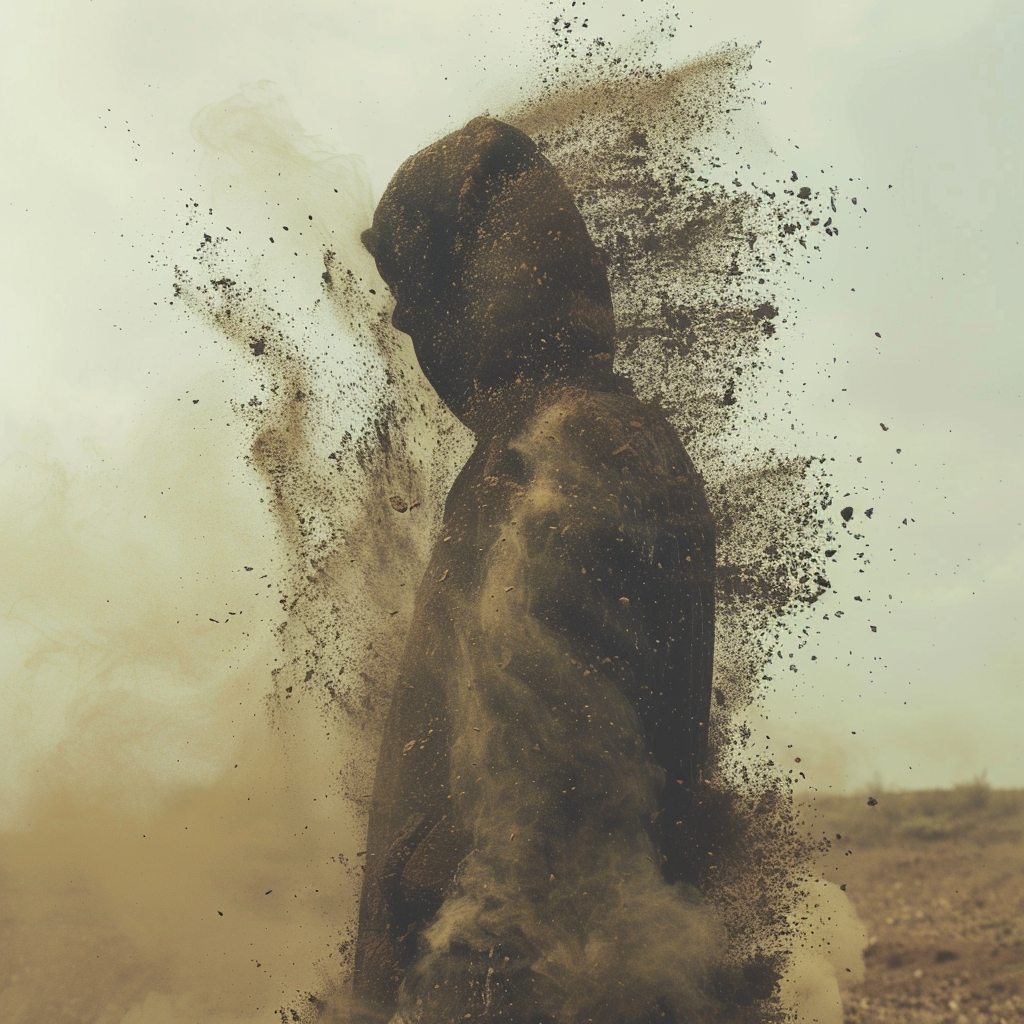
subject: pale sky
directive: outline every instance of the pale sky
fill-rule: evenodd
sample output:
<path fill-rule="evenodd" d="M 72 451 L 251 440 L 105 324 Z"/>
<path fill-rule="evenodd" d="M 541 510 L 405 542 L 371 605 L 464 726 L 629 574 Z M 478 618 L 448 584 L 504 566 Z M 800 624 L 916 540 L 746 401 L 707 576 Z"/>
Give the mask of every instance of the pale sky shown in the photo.
<path fill-rule="evenodd" d="M 796 406 L 810 450 L 835 456 L 836 487 L 857 510 L 876 509 L 864 530 L 872 560 L 862 576 L 849 560 L 832 575 L 845 617 L 806 620 L 822 633 L 800 655 L 800 669 L 764 701 L 766 735 L 804 750 L 817 783 L 842 788 L 949 785 L 983 774 L 995 785 L 1024 786 L 1021 602 L 1024 597 L 1022 383 L 1024 356 L 1013 315 L 1021 273 L 1024 94 L 1024 10 L 1012 2 L 928 0 L 704 0 L 679 7 L 681 31 L 663 57 L 684 60 L 725 42 L 755 43 L 756 115 L 764 140 L 803 174 L 820 173 L 858 194 L 859 212 L 845 214 L 842 234 L 807 271 L 797 325 L 779 340 L 807 390 Z M 120 459 L 155 428 L 157 405 L 221 369 L 197 330 L 166 305 L 172 277 L 159 258 L 189 251 L 181 214 L 186 197 L 205 201 L 209 183 L 188 126 L 198 110 L 252 82 L 272 80 L 306 130 L 340 152 L 362 154 L 378 195 L 401 159 L 475 114 L 499 106 L 533 74 L 549 20 L 563 8 L 542 0 L 267 2 L 4 0 L 0 12 L 0 90 L 3 139 L 0 271 L 0 451 L 5 503 L 31 519 L 34 499 L 17 459 L 27 453 L 63 466 L 76 481 Z M 45 755 L 68 722 L 67 693 L 43 675 L 19 676 L 21 662 L 0 650 L 0 691 L 20 716 L 0 726 L 0 745 L 31 741 L 18 770 Z M 578 0 L 596 32 L 620 42 L 644 28 L 650 2 Z M 60 564 L 49 563 L 47 587 L 61 591 Z M 9 590 L 7 617 L 32 596 Z M 59 601 L 51 625 L 61 630 Z M 34 714 L 49 724 L 28 728 Z"/>

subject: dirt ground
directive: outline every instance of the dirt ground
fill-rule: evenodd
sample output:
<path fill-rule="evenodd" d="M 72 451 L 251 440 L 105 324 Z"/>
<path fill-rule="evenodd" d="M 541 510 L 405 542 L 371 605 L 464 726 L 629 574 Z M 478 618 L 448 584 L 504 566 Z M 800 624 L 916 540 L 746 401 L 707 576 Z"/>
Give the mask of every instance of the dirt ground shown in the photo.
<path fill-rule="evenodd" d="M 864 982 L 849 985 L 845 993 L 845 1024 L 1024 1024 L 1024 791 L 998 791 L 977 785 L 930 793 L 873 794 L 871 807 L 866 796 L 820 800 L 808 814 L 810 827 L 832 843 L 820 866 L 828 879 L 845 886 L 870 935 Z M 190 931 L 170 930 L 166 942 L 197 947 L 192 958 L 175 954 L 176 970 L 135 937 L 86 883 L 52 866 L 15 856 L 14 840 L 0 841 L 0 1023 L 9 1024 L 116 1024 L 151 992 L 207 992 L 193 969 L 211 972 L 209 986 L 223 978 L 224 1004 L 234 1006 L 237 1018 L 251 1019 L 239 1006 L 270 1006 L 255 1017 L 270 1019 L 272 1009 L 288 998 L 287 981 L 295 970 L 287 965 L 307 949 L 285 941 L 281 987 L 257 971 L 270 957 L 250 964 L 250 940 L 258 942 L 262 918 L 246 931 L 210 939 L 239 915 L 218 916 L 211 908 L 207 924 L 197 908 L 186 902 L 178 917 L 200 921 Z M 224 1005 L 187 1019 L 226 1020 Z M 188 888 L 166 872 L 153 877 L 175 891 Z M 307 932 L 313 924 L 305 917 L 298 924 Z M 232 997 L 231 986 L 238 986 L 245 996 Z"/>
<path fill-rule="evenodd" d="M 991 790 L 982 783 L 947 791 L 871 795 L 878 802 L 869 806 L 868 797 L 832 799 L 819 804 L 819 823 L 833 844 L 825 862 L 826 876 L 843 884 L 869 932 L 864 982 L 849 984 L 844 994 L 846 1024 L 1009 1024 L 1024 1020 L 1024 792 Z"/>

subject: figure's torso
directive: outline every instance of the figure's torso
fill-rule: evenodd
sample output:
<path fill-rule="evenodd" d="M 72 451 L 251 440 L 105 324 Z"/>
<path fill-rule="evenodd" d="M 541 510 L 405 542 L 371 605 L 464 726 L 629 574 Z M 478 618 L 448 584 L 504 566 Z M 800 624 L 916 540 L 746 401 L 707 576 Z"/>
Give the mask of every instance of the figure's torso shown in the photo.
<path fill-rule="evenodd" d="M 424 577 L 381 750 L 367 848 L 367 882 L 360 922 L 360 986 L 373 998 L 384 999 L 397 983 L 421 925 L 433 915 L 463 856 L 491 841 L 497 823 L 551 868 L 588 834 L 648 830 L 666 859 L 669 879 L 683 871 L 672 851 L 675 807 L 695 781 L 706 747 L 713 638 L 714 534 L 700 479 L 664 415 L 623 392 L 596 392 L 561 385 L 539 395 L 512 428 L 482 440 L 454 485 L 446 506 L 445 527 Z"/>

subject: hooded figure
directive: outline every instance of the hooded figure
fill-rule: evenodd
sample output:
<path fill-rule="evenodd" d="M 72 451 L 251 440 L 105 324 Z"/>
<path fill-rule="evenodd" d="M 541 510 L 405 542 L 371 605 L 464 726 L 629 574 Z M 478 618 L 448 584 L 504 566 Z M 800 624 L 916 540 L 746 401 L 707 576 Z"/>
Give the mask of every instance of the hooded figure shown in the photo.
<path fill-rule="evenodd" d="M 689 886 L 698 876 L 689 827 L 707 741 L 714 629 L 714 530 L 700 478 L 662 411 L 636 399 L 628 382 L 612 372 L 616 329 L 603 262 L 563 181 L 527 135 L 499 121 L 479 118 L 405 162 L 389 185 L 363 238 L 395 300 L 394 325 L 411 336 L 422 369 L 448 407 L 476 434 L 477 446 L 447 497 L 443 532 L 425 574 L 385 730 L 371 804 L 354 978 L 356 1002 L 368 1019 L 438 1022 L 491 1019 L 516 1022 L 706 1018 L 713 1010 L 707 986 L 721 932 Z"/>

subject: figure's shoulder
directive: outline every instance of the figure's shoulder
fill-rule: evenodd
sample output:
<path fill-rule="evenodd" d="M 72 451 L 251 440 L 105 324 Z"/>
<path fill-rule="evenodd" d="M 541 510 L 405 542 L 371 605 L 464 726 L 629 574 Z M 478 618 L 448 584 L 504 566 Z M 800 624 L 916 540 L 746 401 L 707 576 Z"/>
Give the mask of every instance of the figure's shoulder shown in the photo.
<path fill-rule="evenodd" d="M 527 459 L 585 471 L 650 481 L 656 478 L 698 482 L 696 471 L 678 436 L 662 410 L 655 405 L 642 402 L 628 390 L 600 390 L 569 386 L 553 390 L 526 421 L 511 444 Z"/>

